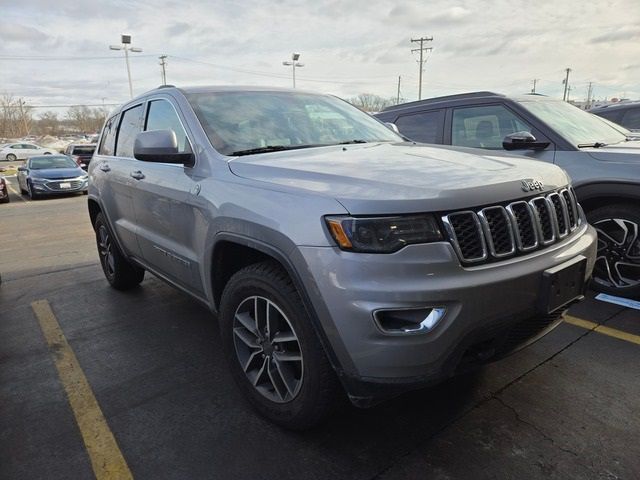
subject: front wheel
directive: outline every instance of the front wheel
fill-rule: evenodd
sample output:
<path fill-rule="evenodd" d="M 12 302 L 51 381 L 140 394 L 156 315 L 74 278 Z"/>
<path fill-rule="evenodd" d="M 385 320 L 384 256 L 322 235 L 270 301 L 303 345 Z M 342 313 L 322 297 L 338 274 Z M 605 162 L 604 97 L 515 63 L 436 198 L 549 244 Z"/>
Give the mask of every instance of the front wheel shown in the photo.
<path fill-rule="evenodd" d="M 114 239 L 102 213 L 98 213 L 94 224 L 94 228 L 96 235 L 96 240 L 100 261 L 105 276 L 112 287 L 118 290 L 128 290 L 140 284 L 144 278 L 145 270 L 130 263 L 120 251 Z"/>
<path fill-rule="evenodd" d="M 33 188 L 32 184 L 29 180 L 27 183 L 27 193 L 30 199 L 33 200 L 37 200 L 39 197 L 40 199 L 40 194 L 36 193 L 34 189 Z"/>
<path fill-rule="evenodd" d="M 246 267 L 233 275 L 223 291 L 219 318 L 223 351 L 234 379 L 248 400 L 259 413 L 283 427 L 295 430 L 307 429 L 321 422 L 333 409 L 339 396 L 339 384 L 335 374 L 311 325 L 310 319 L 295 287 L 286 273 L 274 262 L 264 262 Z"/>
<path fill-rule="evenodd" d="M 11 153 L 6 155 L 6 160 L 9 161 L 15 161 L 17 160 L 17 156 L 14 154 Z"/>
<path fill-rule="evenodd" d="M 615 295 L 627 297 L 640 297 L 640 212 L 635 208 L 628 205 L 619 204 L 599 208 L 588 213 L 587 216 L 589 221 L 598 232 L 598 251 L 593 276 L 593 286 L 596 290 Z"/>

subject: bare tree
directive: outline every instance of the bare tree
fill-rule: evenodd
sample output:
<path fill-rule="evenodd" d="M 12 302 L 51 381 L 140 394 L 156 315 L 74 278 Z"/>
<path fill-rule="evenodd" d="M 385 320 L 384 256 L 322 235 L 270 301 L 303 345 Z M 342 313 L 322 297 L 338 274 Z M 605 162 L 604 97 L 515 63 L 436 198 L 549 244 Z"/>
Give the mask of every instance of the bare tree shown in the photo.
<path fill-rule="evenodd" d="M 72 106 L 67 112 L 67 116 L 73 128 L 82 133 L 90 133 L 98 131 L 101 127 L 106 117 L 106 113 L 104 109 L 98 108 L 92 109 L 85 106 Z"/>
<path fill-rule="evenodd" d="M 355 106 L 367 112 L 378 112 L 389 106 L 396 104 L 395 98 L 386 98 L 373 94 L 363 93 L 349 99 L 347 100 Z"/>
<path fill-rule="evenodd" d="M 39 115 L 39 118 L 36 122 L 36 126 L 38 133 L 45 135 L 50 135 L 55 136 L 60 133 L 60 129 L 61 123 L 56 112 L 51 111 L 47 111 Z"/>
<path fill-rule="evenodd" d="M 32 109 L 28 105 L 23 98 L 16 98 L 9 94 L 5 94 L 0 97 L 0 136 L 8 138 L 24 136 L 29 134 L 32 123 Z"/>

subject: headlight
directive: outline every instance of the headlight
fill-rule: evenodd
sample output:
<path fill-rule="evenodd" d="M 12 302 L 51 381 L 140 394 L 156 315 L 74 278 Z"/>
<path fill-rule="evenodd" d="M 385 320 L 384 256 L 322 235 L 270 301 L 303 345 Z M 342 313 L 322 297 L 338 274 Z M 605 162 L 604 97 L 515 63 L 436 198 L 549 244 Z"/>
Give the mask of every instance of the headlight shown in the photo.
<path fill-rule="evenodd" d="M 360 218 L 356 217 L 340 216 L 325 217 L 328 227 L 334 239 L 342 250 L 346 250 L 365 253 L 391 253 L 399 250 L 405 246 L 410 244 L 427 243 L 442 240 L 442 234 L 433 215 L 423 214 L 421 215 Z"/>

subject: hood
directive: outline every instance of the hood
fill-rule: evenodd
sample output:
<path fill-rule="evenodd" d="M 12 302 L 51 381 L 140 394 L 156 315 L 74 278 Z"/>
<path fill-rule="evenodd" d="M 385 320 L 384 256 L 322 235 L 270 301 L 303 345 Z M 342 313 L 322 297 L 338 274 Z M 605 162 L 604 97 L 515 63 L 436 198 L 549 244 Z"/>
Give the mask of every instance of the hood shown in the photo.
<path fill-rule="evenodd" d="M 640 141 L 626 141 L 614 145 L 597 148 L 583 148 L 582 151 L 586 151 L 594 158 L 598 160 L 622 163 L 640 163 Z"/>
<path fill-rule="evenodd" d="M 50 169 L 30 170 L 30 176 L 34 178 L 53 179 L 58 179 L 73 178 L 81 176 L 87 173 L 79 167 L 75 168 L 56 168 Z"/>
<path fill-rule="evenodd" d="M 556 166 L 520 157 L 492 157 L 485 151 L 425 145 L 377 143 L 371 144 L 325 147 L 238 157 L 229 162 L 229 168 L 237 176 L 292 189 L 304 190 L 336 198 L 351 214 L 382 214 L 453 210 L 497 203 L 533 195 L 524 191 L 522 180 L 536 180 L 542 183 L 545 191 L 565 186 L 568 182 L 567 175 Z"/>

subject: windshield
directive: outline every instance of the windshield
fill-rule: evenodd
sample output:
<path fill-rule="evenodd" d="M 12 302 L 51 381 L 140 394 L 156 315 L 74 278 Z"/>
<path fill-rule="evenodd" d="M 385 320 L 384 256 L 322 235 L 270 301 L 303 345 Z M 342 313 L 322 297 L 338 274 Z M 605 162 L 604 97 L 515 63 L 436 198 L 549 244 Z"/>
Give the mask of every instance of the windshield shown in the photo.
<path fill-rule="evenodd" d="M 520 104 L 555 130 L 567 140 L 575 146 L 599 144 L 615 144 L 626 140 L 625 134 L 605 123 L 600 117 L 586 112 L 566 102 L 557 100 L 540 100 L 534 101 L 520 100 Z"/>
<path fill-rule="evenodd" d="M 94 152 L 96 147 L 93 145 L 89 146 L 77 146 L 73 147 L 73 154 L 76 155 L 93 155 Z"/>
<path fill-rule="evenodd" d="M 344 143 L 387 142 L 403 141 L 401 137 L 373 118 L 349 104 L 332 96 L 285 92 L 236 91 L 232 92 L 198 93 L 186 95 L 216 151 L 226 155 L 235 155 L 268 151 L 340 144 Z"/>
<path fill-rule="evenodd" d="M 48 156 L 44 157 L 31 158 L 30 162 L 30 168 L 34 170 L 50 169 L 61 168 L 76 168 L 79 166 L 73 160 L 68 157 L 64 156 Z"/>

